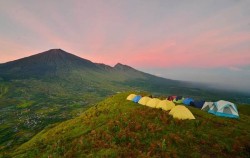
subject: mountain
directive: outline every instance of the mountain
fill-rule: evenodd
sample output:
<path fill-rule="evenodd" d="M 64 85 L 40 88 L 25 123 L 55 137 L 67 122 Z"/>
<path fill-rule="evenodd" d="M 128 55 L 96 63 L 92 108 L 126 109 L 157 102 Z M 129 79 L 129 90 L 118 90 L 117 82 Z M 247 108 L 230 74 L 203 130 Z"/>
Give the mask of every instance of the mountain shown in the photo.
<path fill-rule="evenodd" d="M 167 79 L 148 74 L 135 69 L 129 66 L 118 63 L 114 67 L 99 63 L 95 63 L 66 52 L 60 49 L 52 49 L 47 51 L 28 57 L 5 63 L 0 64 L 0 151 L 13 150 L 21 144 L 31 139 L 36 134 L 42 130 L 48 125 L 61 122 L 78 116 L 87 109 L 97 102 L 102 100 L 106 97 L 114 94 L 126 91 L 135 91 L 137 92 L 146 91 L 150 92 L 153 96 L 158 96 L 177 95 L 190 96 L 196 99 L 216 100 L 223 99 L 238 103 L 242 101 L 246 101 L 249 96 L 242 94 L 201 88 L 186 82 Z"/>
<path fill-rule="evenodd" d="M 122 63 L 117 63 L 114 67 L 114 69 L 124 71 L 138 71 L 133 68 L 129 66 L 121 64 Z"/>
<path fill-rule="evenodd" d="M 2 64 L 0 64 L 0 77 L 9 77 L 10 79 L 17 78 L 29 78 L 33 77 L 42 78 L 49 76 L 56 76 L 60 75 L 60 72 L 66 73 L 70 73 L 70 71 L 79 70 L 88 70 L 102 72 L 115 72 L 113 71 L 121 72 L 142 73 L 130 67 L 119 63 L 112 67 L 104 64 L 94 63 L 86 59 L 84 59 L 64 51 L 60 49 L 53 49 L 34 55 L 13 61 Z"/>
<path fill-rule="evenodd" d="M 108 98 L 96 104 L 84 112 L 78 117 L 58 124 L 47 127 L 27 142 L 23 144 L 10 154 L 11 157 L 231 157 L 249 157 L 250 153 L 250 138 L 249 127 L 250 113 L 246 113 L 246 109 L 242 109 L 239 105 L 240 120 L 218 117 L 192 107 L 188 107 L 190 111 L 194 114 L 196 120 L 178 120 L 174 119 L 165 111 L 141 105 L 125 100 L 129 93 L 121 93 Z M 144 96 L 149 94 L 141 93 Z"/>
<path fill-rule="evenodd" d="M 90 61 L 89 60 L 83 59 L 72 54 L 66 52 L 60 49 L 52 49 L 32 56 L 9 62 L 0 65 L 0 75 L 9 78 L 26 78 L 35 77 L 40 78 L 45 76 L 49 76 L 57 75 L 57 73 L 64 72 L 68 72 L 75 69 L 91 69 L 95 70 L 99 68 L 98 66 Z"/>
<path fill-rule="evenodd" d="M 129 66 L 118 63 L 113 67 L 103 64 L 98 63 L 94 63 L 86 59 L 84 59 L 64 51 L 60 49 L 53 49 L 34 55 L 13 61 L 2 64 L 0 64 L 0 77 L 11 80 L 16 79 L 22 79 L 37 78 L 39 79 L 44 78 L 57 77 L 61 78 L 65 77 L 64 74 L 66 74 L 66 79 L 69 74 L 73 76 L 72 71 L 86 72 L 86 75 L 93 75 L 93 72 L 101 74 L 105 73 L 106 76 L 111 75 L 120 75 L 125 76 L 129 78 L 140 78 L 151 77 L 153 76 L 139 71 Z"/>

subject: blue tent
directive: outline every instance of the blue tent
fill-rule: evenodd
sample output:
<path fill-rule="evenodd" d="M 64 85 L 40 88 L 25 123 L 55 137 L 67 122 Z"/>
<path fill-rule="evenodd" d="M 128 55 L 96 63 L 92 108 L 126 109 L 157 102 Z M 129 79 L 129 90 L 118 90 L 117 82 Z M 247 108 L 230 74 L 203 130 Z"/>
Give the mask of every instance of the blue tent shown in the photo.
<path fill-rule="evenodd" d="M 184 105 L 190 105 L 191 102 L 193 102 L 195 101 L 191 98 L 185 98 L 183 102 Z"/>
<path fill-rule="evenodd" d="M 140 102 L 139 101 L 142 97 L 139 95 L 138 95 L 134 97 L 132 101 L 136 103 Z"/>
<path fill-rule="evenodd" d="M 195 107 L 198 108 L 200 108 L 200 110 L 203 106 L 205 102 L 206 101 L 194 101 L 189 104 Z"/>

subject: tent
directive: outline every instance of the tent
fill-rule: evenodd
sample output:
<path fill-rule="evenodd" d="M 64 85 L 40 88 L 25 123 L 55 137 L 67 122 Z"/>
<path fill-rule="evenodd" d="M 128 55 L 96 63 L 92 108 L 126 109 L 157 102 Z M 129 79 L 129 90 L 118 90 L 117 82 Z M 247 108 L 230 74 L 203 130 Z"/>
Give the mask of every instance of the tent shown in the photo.
<path fill-rule="evenodd" d="M 203 106 L 205 102 L 206 101 L 194 101 L 189 104 L 195 107 L 198 108 L 200 108 L 200 110 Z"/>
<path fill-rule="evenodd" d="M 175 108 L 175 104 L 171 101 L 167 100 L 162 100 L 157 104 L 156 108 L 161 108 L 161 109 L 166 111 L 171 110 L 174 106 Z"/>
<path fill-rule="evenodd" d="M 146 104 L 151 98 L 146 96 L 144 97 L 142 97 L 139 101 L 138 103 L 142 105 L 146 105 Z"/>
<path fill-rule="evenodd" d="M 136 103 L 138 103 L 138 102 L 142 97 L 139 95 L 138 95 L 134 97 L 132 101 Z"/>
<path fill-rule="evenodd" d="M 174 107 L 174 109 L 173 107 L 169 113 L 169 115 L 173 115 L 175 112 L 180 110 L 186 108 L 186 107 L 182 105 L 178 105 Z"/>
<path fill-rule="evenodd" d="M 184 97 L 180 96 L 176 96 L 176 98 L 175 98 L 177 101 L 182 99 Z"/>
<path fill-rule="evenodd" d="M 183 100 L 183 104 L 186 105 L 190 105 L 191 102 L 193 102 L 195 101 L 191 98 L 186 98 Z"/>
<path fill-rule="evenodd" d="M 182 120 L 191 119 L 195 119 L 194 115 L 192 114 L 190 110 L 186 108 L 187 109 L 183 109 L 174 113 L 173 115 L 173 119 L 174 118 Z"/>
<path fill-rule="evenodd" d="M 169 96 L 167 99 L 167 100 L 172 101 L 178 96 Z"/>
<path fill-rule="evenodd" d="M 131 94 L 127 97 L 127 100 L 133 101 L 131 100 L 135 99 L 133 98 L 137 96 L 135 94 Z"/>
<path fill-rule="evenodd" d="M 176 98 L 172 101 L 177 104 L 182 104 L 184 100 L 184 98 L 176 100 L 178 99 Z"/>
<path fill-rule="evenodd" d="M 205 102 L 201 110 L 206 111 L 207 111 L 207 112 L 213 108 L 214 104 L 214 102 Z"/>
<path fill-rule="evenodd" d="M 169 114 L 173 116 L 173 118 L 184 120 L 187 119 L 195 119 L 195 118 L 189 109 L 182 105 L 178 105 L 174 107 L 169 113 Z"/>
<path fill-rule="evenodd" d="M 146 106 L 153 107 L 151 108 L 156 108 L 157 105 L 161 100 L 157 98 L 154 98 L 150 100 L 146 103 Z"/>
<path fill-rule="evenodd" d="M 215 101 L 214 105 L 208 112 L 213 114 L 217 116 L 227 117 L 232 118 L 239 118 L 239 116 L 237 108 L 235 104 L 227 101 L 221 100 L 216 102 Z"/>

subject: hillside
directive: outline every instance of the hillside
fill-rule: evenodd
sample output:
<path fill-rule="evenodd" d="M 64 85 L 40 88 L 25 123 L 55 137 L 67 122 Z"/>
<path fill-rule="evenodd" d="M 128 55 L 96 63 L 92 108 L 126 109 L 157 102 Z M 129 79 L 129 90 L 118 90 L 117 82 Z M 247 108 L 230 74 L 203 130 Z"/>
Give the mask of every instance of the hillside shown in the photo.
<path fill-rule="evenodd" d="M 196 87 L 192 84 L 181 81 L 177 81 L 158 77 L 150 74 L 139 71 L 129 66 L 119 63 L 113 67 L 103 64 L 93 62 L 79 57 L 60 49 L 52 49 L 29 57 L 27 57 L 6 63 L 0 64 L 0 153 L 9 150 L 13 150 L 21 144 L 29 140 L 48 125 L 61 122 L 78 116 L 87 109 L 97 102 L 102 100 L 106 97 L 120 92 L 129 91 L 148 91 L 154 95 L 176 95 L 191 96 L 196 99 L 216 100 L 223 99 L 238 103 L 247 103 L 250 97 L 244 94 L 214 90 L 204 88 Z"/>
<path fill-rule="evenodd" d="M 52 125 L 46 128 L 30 140 L 19 147 L 9 156 L 18 157 L 110 157 L 250 157 L 250 116 L 241 113 L 241 109 L 239 107 L 240 119 L 220 118 L 195 108 L 188 107 L 197 119 L 193 120 L 187 120 L 183 121 L 174 119 L 165 111 L 158 109 L 154 109 L 125 100 L 129 93 L 123 93 L 110 97 L 103 101 L 96 104 L 76 118 L 58 124 Z"/>

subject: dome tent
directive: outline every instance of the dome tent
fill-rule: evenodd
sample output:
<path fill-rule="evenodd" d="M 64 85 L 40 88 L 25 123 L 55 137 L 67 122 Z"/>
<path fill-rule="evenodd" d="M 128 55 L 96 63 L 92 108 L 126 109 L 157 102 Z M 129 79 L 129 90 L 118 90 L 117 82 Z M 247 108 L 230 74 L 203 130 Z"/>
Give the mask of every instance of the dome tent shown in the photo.
<path fill-rule="evenodd" d="M 182 120 L 191 119 L 195 119 L 195 118 L 192 113 L 191 113 L 189 109 L 185 108 L 187 109 L 183 109 L 174 113 L 173 115 L 173 119 L 174 118 Z"/>
<path fill-rule="evenodd" d="M 177 104 L 182 104 L 184 100 L 184 98 L 178 99 L 176 98 L 172 101 Z"/>
<path fill-rule="evenodd" d="M 167 99 L 167 100 L 172 101 L 178 96 L 169 96 Z"/>
<path fill-rule="evenodd" d="M 176 98 L 175 98 L 177 101 L 183 99 L 183 97 L 181 96 L 176 96 Z"/>
<path fill-rule="evenodd" d="M 139 101 L 138 103 L 142 105 L 146 105 L 146 104 L 151 98 L 146 96 L 144 97 L 142 97 Z"/>
<path fill-rule="evenodd" d="M 209 112 L 207 111 L 211 110 L 214 106 L 214 102 L 205 102 L 201 110 Z"/>
<path fill-rule="evenodd" d="M 190 105 L 190 103 L 194 101 L 192 98 L 186 98 L 183 100 L 183 104 L 186 105 Z"/>
<path fill-rule="evenodd" d="M 176 105 L 174 108 L 173 107 L 169 113 L 169 115 L 173 115 L 175 112 L 180 110 L 186 108 L 185 106 L 181 105 Z"/>
<path fill-rule="evenodd" d="M 131 100 L 135 99 L 133 98 L 137 96 L 135 94 L 131 94 L 127 97 L 127 100 L 133 101 Z"/>
<path fill-rule="evenodd" d="M 191 119 L 195 119 L 195 118 L 189 109 L 182 105 L 178 105 L 174 107 L 174 108 L 168 113 L 174 117 L 172 118 L 181 119 L 179 120 Z"/>
<path fill-rule="evenodd" d="M 162 100 L 157 104 L 156 108 L 161 108 L 161 109 L 166 111 L 171 110 L 174 106 L 175 108 L 175 104 L 171 101 L 167 100 Z"/>
<path fill-rule="evenodd" d="M 139 95 L 138 95 L 134 97 L 132 101 L 136 103 L 138 103 L 138 102 L 142 97 Z"/>
<path fill-rule="evenodd" d="M 153 107 L 151 108 L 156 108 L 157 105 L 161 100 L 157 98 L 154 98 L 150 100 L 146 103 L 146 106 Z"/>
<path fill-rule="evenodd" d="M 192 102 L 189 104 L 197 108 L 201 109 L 203 106 L 205 102 L 205 101 L 200 100 L 202 101 L 196 101 L 196 100 Z"/>
<path fill-rule="evenodd" d="M 234 118 L 239 118 L 238 110 L 237 109 L 236 105 L 230 102 L 222 100 L 215 102 L 214 105 L 208 112 L 213 114 L 217 116 L 225 117 Z"/>

